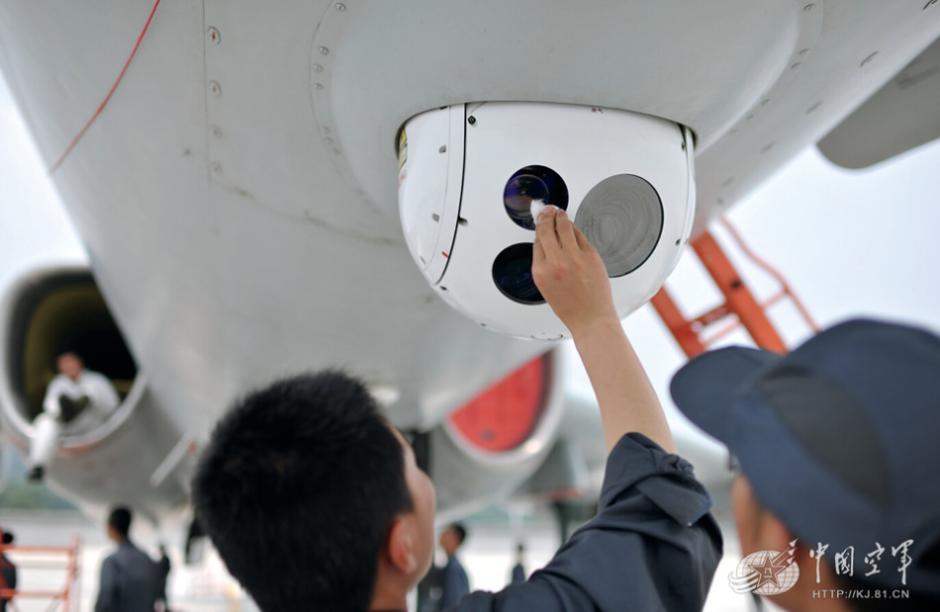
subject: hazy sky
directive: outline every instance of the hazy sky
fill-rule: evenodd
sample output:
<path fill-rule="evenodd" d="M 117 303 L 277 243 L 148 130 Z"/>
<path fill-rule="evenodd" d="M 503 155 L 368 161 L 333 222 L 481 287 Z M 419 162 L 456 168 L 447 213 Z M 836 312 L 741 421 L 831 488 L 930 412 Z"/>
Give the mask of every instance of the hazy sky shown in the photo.
<path fill-rule="evenodd" d="M 940 144 L 932 144 L 866 171 L 848 172 L 829 164 L 814 147 L 805 151 L 736 207 L 731 216 L 753 248 L 781 269 L 821 324 L 830 324 L 851 316 L 864 315 L 915 322 L 940 331 L 940 290 L 936 268 L 940 263 Z M 0 78 L 0 295 L 12 277 L 32 265 L 50 261 L 81 261 L 85 257 L 4 82 Z M 668 377 L 685 360 L 651 308 L 645 307 L 627 319 L 626 327 L 665 402 Z M 718 295 L 693 257 L 687 254 L 668 283 L 689 313 L 717 304 Z M 771 312 L 789 340 L 803 339 L 808 332 L 789 306 L 781 304 Z M 774 283 L 731 249 L 747 280 L 764 297 L 774 292 Z M 586 377 L 580 371 L 574 386 L 587 389 Z M 745 340 L 738 334 L 731 339 Z"/>

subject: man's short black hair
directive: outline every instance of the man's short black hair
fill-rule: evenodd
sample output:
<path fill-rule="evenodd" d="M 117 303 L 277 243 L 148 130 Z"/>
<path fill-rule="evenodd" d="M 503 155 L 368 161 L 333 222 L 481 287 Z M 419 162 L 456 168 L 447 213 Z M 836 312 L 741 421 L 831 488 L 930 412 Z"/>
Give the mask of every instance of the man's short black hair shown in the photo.
<path fill-rule="evenodd" d="M 458 541 L 458 545 L 462 545 L 466 538 L 467 534 L 467 530 L 465 526 L 461 523 L 452 523 L 449 528 L 453 530 L 457 537 Z"/>
<path fill-rule="evenodd" d="M 265 612 L 288 610 L 365 610 L 371 601 L 379 555 L 395 515 L 411 509 L 411 497 L 405 480 L 403 448 L 363 383 L 340 372 L 328 371 L 284 379 L 245 397 L 219 422 L 201 459 L 192 485 L 195 514 L 229 569 Z"/>
<path fill-rule="evenodd" d="M 124 538 L 128 537 L 130 527 L 132 520 L 132 513 L 130 509 L 124 506 L 115 506 L 111 511 L 109 515 L 107 524 L 117 533 Z"/>

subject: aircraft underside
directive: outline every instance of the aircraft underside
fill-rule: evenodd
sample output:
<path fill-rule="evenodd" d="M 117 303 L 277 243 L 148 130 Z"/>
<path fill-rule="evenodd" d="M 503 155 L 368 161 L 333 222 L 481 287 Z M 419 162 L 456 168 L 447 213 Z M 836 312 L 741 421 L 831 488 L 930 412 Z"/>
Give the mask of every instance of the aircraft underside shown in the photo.
<path fill-rule="evenodd" d="M 820 140 L 940 35 L 940 8 L 924 2 L 727 0 L 704 3 L 621 1 L 568 2 L 298 1 L 267 3 L 208 0 L 192 3 L 103 0 L 94 4 L 0 2 L 0 63 L 89 256 L 90 270 L 65 267 L 34 270 L 7 293 L 0 319 L 0 412 L 5 436 L 25 449 L 56 352 L 95 326 L 113 347 L 92 360 L 115 380 L 123 381 L 121 417 L 90 434 L 65 440 L 49 479 L 90 511 L 132 497 L 155 518 L 184 515 L 191 465 L 213 424 L 236 396 L 277 376 L 340 366 L 366 379 L 398 428 L 425 434 L 443 509 L 455 512 L 540 482 L 540 495 L 586 485 L 577 466 L 596 467 L 604 454 L 567 440 L 572 427 L 591 428 L 590 408 L 566 395 L 564 364 L 551 342 L 496 334 L 450 308 L 417 268 L 402 234 L 398 197 L 400 130 L 413 116 L 445 107 L 477 109 L 486 103 L 523 102 L 625 112 L 674 126 L 675 147 L 694 146 L 694 216 L 675 238 L 676 257 L 681 246 L 802 149 Z M 502 380 L 502 400 L 530 406 L 523 416 L 502 423 L 483 393 Z M 560 150 L 571 142 L 565 125 L 546 123 Z M 474 259 L 473 243 L 444 257 Z M 470 403 L 472 419 L 447 416 Z"/>

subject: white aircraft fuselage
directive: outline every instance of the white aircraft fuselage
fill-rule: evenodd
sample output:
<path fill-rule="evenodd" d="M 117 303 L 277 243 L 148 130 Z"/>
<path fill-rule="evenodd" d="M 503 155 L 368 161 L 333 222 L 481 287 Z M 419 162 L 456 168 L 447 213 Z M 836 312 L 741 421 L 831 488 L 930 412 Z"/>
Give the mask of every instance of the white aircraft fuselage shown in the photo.
<path fill-rule="evenodd" d="M 696 136 L 697 231 L 801 151 L 817 141 L 940 35 L 940 9 L 922 0 L 891 2 L 872 0 L 665 2 L 433 1 L 173 2 L 161 1 L 126 73 L 100 115 L 51 175 L 85 247 L 96 282 L 128 345 L 151 409 L 167 416 L 166 432 L 140 474 L 173 473 L 188 445 L 198 446 L 235 397 L 284 374 L 339 366 L 392 393 L 386 412 L 398 427 L 428 430 L 507 373 L 554 347 L 549 343 L 516 339 L 483 330 L 447 307 L 424 281 L 404 245 L 398 218 L 396 136 L 406 119 L 429 109 L 468 102 L 531 101 L 606 107 L 653 115 L 690 128 Z M 153 5 L 153 0 L 41 3 L 0 1 L 0 65 L 46 162 L 54 164 L 112 87 Z M 561 414 L 534 444 L 506 453 L 526 467 L 511 472 L 509 459 L 479 456 L 489 485 L 452 491 L 452 505 L 515 487 L 536 470 L 560 435 Z M 21 445 L 29 432 L 27 419 L 6 408 L 3 427 Z M 63 468 L 56 482 L 92 506 L 96 501 L 72 490 L 95 483 Z M 176 477 L 182 494 L 161 493 L 154 514 L 178 506 L 185 492 L 185 468 Z M 17 404 L 16 381 L 6 382 L 2 402 Z M 109 502 L 147 485 L 109 488 Z M 550 386 L 552 403 L 563 404 L 563 389 Z M 147 442 L 132 436 L 127 448 Z"/>

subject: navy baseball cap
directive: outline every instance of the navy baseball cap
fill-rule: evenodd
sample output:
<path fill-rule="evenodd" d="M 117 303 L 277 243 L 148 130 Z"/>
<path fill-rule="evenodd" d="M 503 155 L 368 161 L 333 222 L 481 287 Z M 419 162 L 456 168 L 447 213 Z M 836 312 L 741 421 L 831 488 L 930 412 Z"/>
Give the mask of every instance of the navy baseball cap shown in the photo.
<path fill-rule="evenodd" d="M 682 367 L 672 379 L 671 392 L 677 407 L 698 426 L 727 445 L 738 461 L 758 500 L 784 523 L 809 548 L 829 544 L 825 559 L 831 566 L 835 553 L 854 547 L 854 581 L 888 588 L 907 588 L 916 593 L 940 596 L 940 337 L 915 327 L 865 320 L 852 320 L 824 331 L 786 355 L 742 347 L 723 348 L 703 354 Z M 862 562 L 865 556 L 879 547 L 885 548 L 877 565 L 880 573 L 865 576 L 873 567 Z M 905 587 L 901 579 L 902 545 L 910 539 Z"/>

